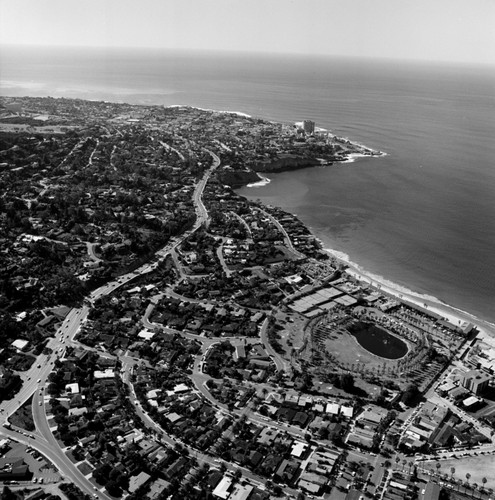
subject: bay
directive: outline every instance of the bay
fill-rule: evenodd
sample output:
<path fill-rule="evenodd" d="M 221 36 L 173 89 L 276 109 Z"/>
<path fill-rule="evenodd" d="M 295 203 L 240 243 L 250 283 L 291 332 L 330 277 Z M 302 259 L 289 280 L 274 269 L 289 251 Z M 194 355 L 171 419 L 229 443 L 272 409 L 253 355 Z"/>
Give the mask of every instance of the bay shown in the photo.
<path fill-rule="evenodd" d="M 247 187 L 238 191 L 242 195 L 281 207 L 298 215 L 328 247 L 372 273 L 411 290 L 434 297 L 490 321 L 495 321 L 495 90 L 495 68 L 491 67 L 316 57 L 168 51 L 26 48 L 4 47 L 0 64 L 0 94 L 13 96 L 32 95 L 118 101 L 138 104 L 189 105 L 213 109 L 238 111 L 275 121 L 292 122 L 309 119 L 339 135 L 386 152 L 387 156 L 326 167 L 321 167 L 270 175 L 270 183 L 262 187 Z"/>

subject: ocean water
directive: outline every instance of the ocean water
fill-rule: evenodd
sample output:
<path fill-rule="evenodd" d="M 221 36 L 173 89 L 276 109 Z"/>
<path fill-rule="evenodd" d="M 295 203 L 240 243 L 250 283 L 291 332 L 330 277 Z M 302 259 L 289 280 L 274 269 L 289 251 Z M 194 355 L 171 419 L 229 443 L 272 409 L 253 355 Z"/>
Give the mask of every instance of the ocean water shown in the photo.
<path fill-rule="evenodd" d="M 245 196 L 279 206 L 298 215 L 328 247 L 370 272 L 416 292 L 429 295 L 490 321 L 495 318 L 495 67 L 461 66 L 317 57 L 123 50 L 102 51 L 98 50 L 1 47 L 0 56 L 0 94 L 77 97 L 146 104 L 184 104 L 213 109 L 239 111 L 271 120 L 289 122 L 309 119 L 337 134 L 386 152 L 387 156 L 326 167 L 319 167 L 271 175 L 269 183 L 261 187 L 246 187 L 238 191 Z"/>

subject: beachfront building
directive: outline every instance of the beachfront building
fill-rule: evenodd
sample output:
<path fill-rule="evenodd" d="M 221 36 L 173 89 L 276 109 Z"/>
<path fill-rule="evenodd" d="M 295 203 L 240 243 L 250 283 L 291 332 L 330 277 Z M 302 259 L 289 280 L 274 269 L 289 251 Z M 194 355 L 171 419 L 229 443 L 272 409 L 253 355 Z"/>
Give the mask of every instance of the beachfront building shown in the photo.
<path fill-rule="evenodd" d="M 464 387 L 472 392 L 477 395 L 485 391 L 488 386 L 490 379 L 490 375 L 481 371 L 477 370 L 471 370 L 464 374 L 462 382 L 463 387 Z"/>

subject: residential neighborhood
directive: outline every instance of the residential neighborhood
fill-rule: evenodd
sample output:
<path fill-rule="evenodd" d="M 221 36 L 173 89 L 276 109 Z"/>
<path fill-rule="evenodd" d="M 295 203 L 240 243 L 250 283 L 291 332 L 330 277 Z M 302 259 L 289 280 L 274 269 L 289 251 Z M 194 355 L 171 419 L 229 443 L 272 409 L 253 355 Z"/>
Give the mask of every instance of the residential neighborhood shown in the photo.
<path fill-rule="evenodd" d="M 263 173 L 315 166 L 334 169 L 351 154 L 374 156 L 381 154 L 324 131 L 310 132 L 297 124 L 274 123 L 237 114 L 186 107 L 141 106 L 63 98 L 0 98 L 0 254 L 0 454 L 0 479 L 5 499 L 223 499 L 227 500 L 298 499 L 389 499 L 492 498 L 495 485 L 493 466 L 495 447 L 495 341 L 471 322 L 443 316 L 423 303 L 391 293 L 357 274 L 343 261 L 325 251 L 321 243 L 293 213 L 239 196 L 237 187 L 260 180 Z"/>

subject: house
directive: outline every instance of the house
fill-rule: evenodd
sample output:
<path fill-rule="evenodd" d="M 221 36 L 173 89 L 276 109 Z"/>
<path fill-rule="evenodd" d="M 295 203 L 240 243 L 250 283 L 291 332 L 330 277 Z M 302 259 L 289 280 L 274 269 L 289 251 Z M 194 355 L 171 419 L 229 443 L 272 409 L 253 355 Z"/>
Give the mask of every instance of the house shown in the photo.
<path fill-rule="evenodd" d="M 163 479 L 158 478 L 152 483 L 150 487 L 150 491 L 147 493 L 147 497 L 151 500 L 156 500 L 161 494 L 161 493 L 171 485 L 171 483 Z"/>
<path fill-rule="evenodd" d="M 274 477 L 279 481 L 288 484 L 292 484 L 296 477 L 299 470 L 299 463 L 295 460 L 290 460 L 284 459 L 275 473 Z"/>
<path fill-rule="evenodd" d="M 76 395 L 74 394 L 79 394 L 80 392 L 79 384 L 77 383 L 73 383 L 69 384 L 66 384 L 65 389 L 66 392 L 69 393 Z"/>
<path fill-rule="evenodd" d="M 292 424 L 294 425 L 298 425 L 303 428 L 306 424 L 309 418 L 308 414 L 304 412 L 296 412 L 292 420 Z"/>
<path fill-rule="evenodd" d="M 188 462 L 186 458 L 184 457 L 180 457 L 166 469 L 165 474 L 165 476 L 169 479 L 173 478 L 175 476 L 180 473 L 181 470 L 186 466 Z"/>
<path fill-rule="evenodd" d="M 234 361 L 237 361 L 246 357 L 246 354 L 244 345 L 240 344 L 237 344 L 235 347 L 235 352 L 234 350 L 233 357 Z"/>
<path fill-rule="evenodd" d="M 129 485 L 128 490 L 130 493 L 134 493 L 137 489 L 147 483 L 151 477 L 150 475 L 144 472 L 140 472 L 137 476 L 131 476 L 129 480 Z"/>
<path fill-rule="evenodd" d="M 387 411 L 381 408 L 377 407 L 367 407 L 364 411 L 358 418 L 359 423 L 365 427 L 372 428 L 376 428 L 380 423 L 386 415 Z"/>
<path fill-rule="evenodd" d="M 291 452 L 292 457 L 300 458 L 303 456 L 306 451 L 308 447 L 308 444 L 298 441 L 296 441 L 293 445 Z"/>
<path fill-rule="evenodd" d="M 88 410 L 86 407 L 82 407 L 80 408 L 73 408 L 69 409 L 68 415 L 77 417 L 82 415 L 88 412 Z"/>
<path fill-rule="evenodd" d="M 13 341 L 11 345 L 16 348 L 19 352 L 26 350 L 27 346 L 28 346 L 29 342 L 28 340 L 20 339 L 15 339 L 17 340 Z"/>
<path fill-rule="evenodd" d="M 278 455 L 273 454 L 269 454 L 262 463 L 261 467 L 264 471 L 265 475 L 271 475 L 275 472 L 282 461 L 283 459 Z"/>
<path fill-rule="evenodd" d="M 238 483 L 234 485 L 233 490 L 229 498 L 229 500 L 247 500 L 252 492 L 254 488 L 252 485 L 243 485 Z"/>
<path fill-rule="evenodd" d="M 249 463 L 251 467 L 255 468 L 259 465 L 263 458 L 263 455 L 259 452 L 255 450 L 254 450 L 250 452 L 248 459 L 248 463 Z"/>
<path fill-rule="evenodd" d="M 110 368 L 103 371 L 98 370 L 94 371 L 94 378 L 99 379 L 106 379 L 113 378 L 115 377 L 114 370 Z"/>
<path fill-rule="evenodd" d="M 230 477 L 225 475 L 217 485 L 212 493 L 214 497 L 219 498 L 225 500 L 229 497 L 230 493 L 230 489 L 232 485 L 233 479 Z"/>

